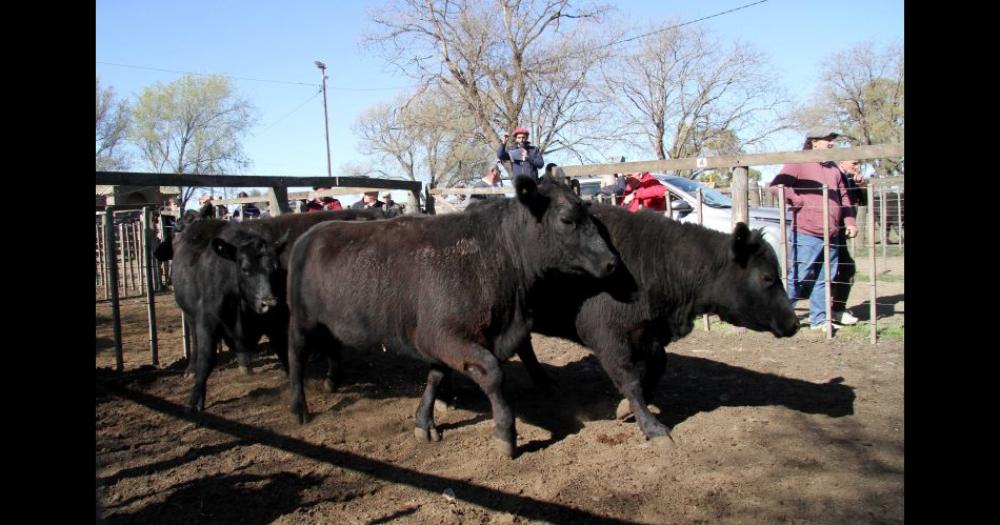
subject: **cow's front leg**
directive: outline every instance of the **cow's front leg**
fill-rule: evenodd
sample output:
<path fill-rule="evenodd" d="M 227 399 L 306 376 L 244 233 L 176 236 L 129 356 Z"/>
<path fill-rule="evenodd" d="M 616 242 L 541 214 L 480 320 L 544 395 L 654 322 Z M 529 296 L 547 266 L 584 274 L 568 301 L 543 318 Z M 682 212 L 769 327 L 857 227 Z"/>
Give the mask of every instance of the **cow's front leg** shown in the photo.
<path fill-rule="evenodd" d="M 415 418 L 416 422 L 414 433 L 418 440 L 425 441 L 440 441 L 441 435 L 434 424 L 433 416 L 435 399 L 439 385 L 449 374 L 450 370 L 443 366 L 436 364 L 432 364 L 428 376 L 427 384 L 423 396 L 417 409 Z"/>
<path fill-rule="evenodd" d="M 616 342 L 605 342 L 603 346 L 591 347 L 616 387 L 628 402 L 631 409 L 641 430 L 648 439 L 663 437 L 670 437 L 670 428 L 659 421 L 646 405 L 639 371 L 631 360 L 632 350 L 622 341 Z"/>
<path fill-rule="evenodd" d="M 525 342 L 518 347 L 516 353 L 524 365 L 530 376 L 535 386 L 542 389 L 554 388 L 558 384 L 545 371 L 540 364 L 535 354 L 529 337 Z"/>

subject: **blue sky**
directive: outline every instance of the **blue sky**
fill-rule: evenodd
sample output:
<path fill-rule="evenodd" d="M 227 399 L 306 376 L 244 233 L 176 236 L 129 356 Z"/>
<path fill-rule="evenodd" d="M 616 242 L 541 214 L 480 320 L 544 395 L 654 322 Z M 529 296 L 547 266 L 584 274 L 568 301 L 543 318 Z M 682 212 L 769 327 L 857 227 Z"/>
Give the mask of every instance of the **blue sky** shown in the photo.
<path fill-rule="evenodd" d="M 265 175 L 326 175 L 322 96 L 317 94 L 321 74 L 312 61 L 319 60 L 328 64 L 328 103 L 333 171 L 347 162 L 364 162 L 350 128 L 359 114 L 371 105 L 393 99 L 413 82 L 388 68 L 374 51 L 367 51 L 359 44 L 362 33 L 371 29 L 367 9 L 384 4 L 380 1 L 344 2 L 317 1 L 275 2 L 244 0 L 141 2 L 118 0 L 96 0 L 96 73 L 104 86 L 113 86 L 119 96 L 134 96 L 147 86 L 180 78 L 181 73 L 158 71 L 138 67 L 288 82 L 282 83 L 236 80 L 237 89 L 259 108 L 260 123 L 244 145 L 254 164 L 249 173 Z M 881 45 L 903 40 L 903 0 L 818 2 L 798 0 L 769 0 L 764 3 L 698 23 L 725 40 L 737 38 L 769 56 L 776 79 L 792 95 L 803 100 L 815 91 L 823 57 L 870 39 Z M 626 0 L 614 2 L 620 19 L 632 22 L 655 23 L 674 19 L 691 20 L 738 7 L 754 0 L 711 0 L 689 1 Z M 788 134 L 774 138 L 773 150 L 795 150 L 802 144 L 798 134 Z M 568 159 L 550 158 L 546 161 L 569 164 Z M 768 179 L 774 168 L 764 170 Z"/>

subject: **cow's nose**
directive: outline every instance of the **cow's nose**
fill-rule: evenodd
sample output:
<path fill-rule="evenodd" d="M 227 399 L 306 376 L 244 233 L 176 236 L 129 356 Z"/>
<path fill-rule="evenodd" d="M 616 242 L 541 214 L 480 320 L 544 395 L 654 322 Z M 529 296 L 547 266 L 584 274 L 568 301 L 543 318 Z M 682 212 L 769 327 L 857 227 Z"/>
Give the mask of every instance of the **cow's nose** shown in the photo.
<path fill-rule="evenodd" d="M 617 266 L 617 262 L 614 258 L 604 264 L 603 270 L 605 275 L 609 275 L 614 272 Z"/>
<path fill-rule="evenodd" d="M 276 305 L 277 304 L 277 300 L 275 297 L 271 296 L 271 297 L 264 298 L 261 302 L 264 306 L 272 307 Z"/>

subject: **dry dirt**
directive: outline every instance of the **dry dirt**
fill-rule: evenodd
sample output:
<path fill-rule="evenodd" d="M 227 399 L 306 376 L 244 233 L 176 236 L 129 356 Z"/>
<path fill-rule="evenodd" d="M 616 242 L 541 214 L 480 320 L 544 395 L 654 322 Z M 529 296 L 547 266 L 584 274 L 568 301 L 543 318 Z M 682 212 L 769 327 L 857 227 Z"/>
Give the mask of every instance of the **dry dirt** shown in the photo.
<path fill-rule="evenodd" d="M 493 451 L 489 403 L 473 383 L 456 376 L 457 407 L 435 415 L 444 437 L 440 443 L 420 443 L 413 436 L 414 413 L 427 371 L 423 364 L 388 353 L 345 352 L 344 384 L 333 395 L 322 390 L 320 363 L 311 365 L 307 394 L 314 419 L 304 427 L 292 422 L 287 381 L 264 343 L 255 358 L 256 374 L 241 376 L 228 350 L 219 355 L 221 364 L 210 378 L 205 413 L 193 416 L 184 412 L 191 382 L 182 377 L 179 313 L 169 293 L 157 297 L 161 369 L 150 368 L 145 306 L 140 298 L 123 302 L 126 373 L 115 374 L 108 304 L 97 303 L 97 388 L 96 409 L 98 502 L 108 523 L 330 523 L 334 524 L 495 523 L 901 523 L 903 519 L 903 342 L 894 336 L 870 346 L 865 331 L 844 331 L 830 341 L 808 329 L 787 340 L 715 323 L 707 333 L 700 322 L 690 336 L 668 347 L 667 370 L 654 401 L 673 433 L 673 443 L 647 443 L 634 421 L 614 419 L 619 395 L 586 348 L 561 340 L 534 335 L 536 353 L 560 387 L 548 392 L 535 390 L 519 361 L 508 362 L 506 391 L 517 415 L 519 456 L 511 461 Z M 902 282 L 880 284 L 879 315 L 882 325 L 902 325 Z M 850 305 L 857 316 L 867 320 L 867 286 L 856 286 Z"/>

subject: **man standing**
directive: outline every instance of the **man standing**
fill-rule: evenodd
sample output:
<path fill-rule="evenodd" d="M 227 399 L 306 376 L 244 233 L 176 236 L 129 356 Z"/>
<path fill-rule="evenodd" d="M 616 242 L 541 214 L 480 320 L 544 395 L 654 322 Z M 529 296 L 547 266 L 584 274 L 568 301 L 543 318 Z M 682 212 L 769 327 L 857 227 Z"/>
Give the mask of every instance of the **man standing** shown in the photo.
<path fill-rule="evenodd" d="M 831 282 L 832 314 L 833 322 L 842 325 L 855 325 L 859 320 L 846 310 L 846 305 L 856 271 L 855 262 L 847 247 L 847 238 L 842 232 L 838 237 L 836 242 L 838 260 L 837 271 Z M 867 196 L 864 190 L 865 180 L 859 169 L 859 161 L 855 160 L 838 162 L 851 204 L 851 210 L 856 217 L 857 211 L 857 206 L 864 206 L 867 202 Z M 841 227 L 845 226 L 841 220 Z"/>
<path fill-rule="evenodd" d="M 512 178 L 519 176 L 528 176 L 535 180 L 539 180 L 538 172 L 544 165 L 542 154 L 537 148 L 529 143 L 529 131 L 524 127 L 518 126 L 513 133 L 515 142 L 513 146 L 508 149 L 507 144 L 510 136 L 506 132 L 503 136 L 503 141 L 497 151 L 497 157 L 499 161 L 510 161 L 512 168 Z"/>
<path fill-rule="evenodd" d="M 788 281 L 788 297 L 793 304 L 811 288 L 809 295 L 809 321 L 812 329 L 824 329 L 826 321 L 824 255 L 824 222 L 828 226 L 831 242 L 838 237 L 842 217 L 847 238 L 854 237 L 857 233 L 855 218 L 840 169 L 835 162 L 801 163 L 783 165 L 777 176 L 771 182 L 769 191 L 777 195 L 779 185 L 785 185 L 785 198 L 793 213 L 793 224 L 790 240 L 790 259 Z M 803 150 L 831 148 L 839 133 L 827 130 L 811 130 L 807 133 Z M 837 274 L 838 254 L 835 249 L 830 251 L 830 274 Z M 823 214 L 823 184 L 828 186 L 828 215 Z"/>
<path fill-rule="evenodd" d="M 364 192 L 362 199 L 351 205 L 351 209 L 382 208 L 384 203 L 378 200 L 378 191 Z"/>
<path fill-rule="evenodd" d="M 489 168 L 487 173 L 480 179 L 475 180 L 470 183 L 468 187 L 475 188 L 498 188 L 500 179 L 500 170 L 498 166 L 494 165 Z M 503 194 L 496 194 L 492 195 L 486 194 L 472 194 L 469 199 L 478 200 L 483 200 L 491 198 L 503 198 Z"/>

